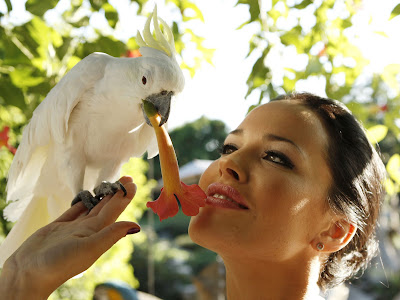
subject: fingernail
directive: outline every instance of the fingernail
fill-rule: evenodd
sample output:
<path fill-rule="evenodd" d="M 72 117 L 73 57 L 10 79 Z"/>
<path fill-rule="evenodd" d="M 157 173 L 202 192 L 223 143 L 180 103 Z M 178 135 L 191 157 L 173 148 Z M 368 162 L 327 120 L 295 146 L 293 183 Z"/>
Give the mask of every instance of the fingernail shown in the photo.
<path fill-rule="evenodd" d="M 132 228 L 127 231 L 127 235 L 138 233 L 141 229 L 137 227 L 133 227 L 135 228 Z"/>

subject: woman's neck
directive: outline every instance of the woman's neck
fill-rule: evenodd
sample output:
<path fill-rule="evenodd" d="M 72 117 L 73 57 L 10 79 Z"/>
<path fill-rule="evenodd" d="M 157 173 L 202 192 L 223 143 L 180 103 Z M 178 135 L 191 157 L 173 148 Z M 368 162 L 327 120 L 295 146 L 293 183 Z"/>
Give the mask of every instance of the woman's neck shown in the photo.
<path fill-rule="evenodd" d="M 316 283 L 318 279 L 320 264 L 318 260 L 308 262 L 303 260 L 301 264 L 293 264 L 292 262 L 274 263 L 242 259 L 243 260 L 224 258 L 226 272 L 227 300 L 248 299 L 274 299 L 272 300 L 287 299 L 310 300 L 319 299 L 319 290 Z"/>

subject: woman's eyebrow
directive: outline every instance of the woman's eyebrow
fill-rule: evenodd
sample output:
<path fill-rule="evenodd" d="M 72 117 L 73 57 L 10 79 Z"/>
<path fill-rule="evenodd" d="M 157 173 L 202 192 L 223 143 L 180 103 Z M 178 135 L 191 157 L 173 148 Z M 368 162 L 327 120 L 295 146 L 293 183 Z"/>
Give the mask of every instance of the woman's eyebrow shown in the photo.
<path fill-rule="evenodd" d="M 234 135 L 241 135 L 243 133 L 243 129 L 236 129 L 232 131 L 227 135 L 233 134 Z"/>
<path fill-rule="evenodd" d="M 304 151 L 294 142 L 291 140 L 281 136 L 279 136 L 272 134 L 268 133 L 270 134 L 265 134 L 263 137 L 263 139 L 268 140 L 277 141 L 281 141 L 286 142 L 292 145 L 303 155 L 305 155 Z"/>
<path fill-rule="evenodd" d="M 284 137 L 269 133 L 267 135 L 266 133 L 263 137 L 264 140 L 275 141 L 281 141 L 286 142 L 292 145 L 304 156 L 306 156 L 304 152 L 296 143 L 289 139 Z M 242 135 L 243 133 L 243 129 L 236 129 L 232 131 L 227 135 Z"/>

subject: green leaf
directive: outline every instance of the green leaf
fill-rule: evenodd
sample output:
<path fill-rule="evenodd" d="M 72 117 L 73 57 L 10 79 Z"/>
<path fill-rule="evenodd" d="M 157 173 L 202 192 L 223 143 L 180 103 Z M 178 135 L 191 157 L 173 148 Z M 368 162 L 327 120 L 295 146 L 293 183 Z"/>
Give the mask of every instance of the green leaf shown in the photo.
<path fill-rule="evenodd" d="M 292 92 L 294 90 L 296 82 L 296 79 L 291 79 L 286 76 L 283 77 L 283 83 L 284 81 L 283 87 L 286 92 Z"/>
<path fill-rule="evenodd" d="M 20 64 L 28 64 L 31 62 L 28 58 L 15 43 L 15 35 L 8 36 L 2 27 L 0 27 L 0 60 L 2 60 L 1 65 L 8 65 L 12 66 Z"/>
<path fill-rule="evenodd" d="M 310 75 L 316 74 L 320 74 L 323 68 L 322 64 L 320 63 L 319 58 L 314 56 L 310 59 L 305 71 L 305 73 L 307 77 Z"/>
<path fill-rule="evenodd" d="M 172 25 L 172 30 L 174 38 L 174 40 L 175 42 L 180 40 L 181 34 L 179 30 L 179 26 L 178 26 L 177 22 L 173 22 Z"/>
<path fill-rule="evenodd" d="M 260 10 L 259 4 L 258 0 L 237 0 L 239 1 L 235 4 L 237 5 L 240 4 L 244 4 L 249 5 L 250 18 L 249 22 L 251 22 L 255 21 L 259 18 Z"/>
<path fill-rule="evenodd" d="M 378 143 L 383 140 L 386 136 L 388 131 L 388 127 L 384 125 L 376 125 L 367 129 L 367 137 L 372 144 Z"/>
<path fill-rule="evenodd" d="M 94 11 L 99 11 L 102 7 L 103 5 L 107 3 L 107 0 L 91 0 L 89 1 L 91 5 L 91 6 Z"/>
<path fill-rule="evenodd" d="M 398 191 L 398 187 L 396 190 L 396 186 L 390 178 L 386 178 L 386 180 L 384 182 L 384 186 L 387 194 L 391 196 L 395 195 Z"/>
<path fill-rule="evenodd" d="M 249 24 L 250 22 L 250 20 L 249 20 L 245 22 L 240 25 L 235 29 L 238 30 L 239 30 L 243 28 L 244 26 Z"/>
<path fill-rule="evenodd" d="M 269 47 L 265 48 L 263 52 L 253 66 L 252 70 L 247 80 L 248 90 L 246 96 L 245 94 L 245 98 L 250 95 L 253 90 L 257 88 L 265 89 L 265 87 L 269 84 L 270 84 L 272 76 L 270 68 L 265 65 L 264 63 L 265 59 L 269 52 L 271 48 L 268 46 Z"/>
<path fill-rule="evenodd" d="M 126 44 L 128 49 L 133 50 L 138 49 L 139 47 L 139 45 L 138 45 L 135 37 L 131 37 L 127 42 Z"/>
<path fill-rule="evenodd" d="M 299 9 L 303 9 L 307 7 L 309 5 L 313 3 L 313 1 L 309 0 L 303 0 L 302 2 L 294 6 L 294 8 Z"/>
<path fill-rule="evenodd" d="M 27 0 L 26 4 L 25 5 L 26 10 L 37 16 L 43 16 L 45 12 L 49 10 L 54 8 L 57 5 L 58 1 L 56 0 L 45 0 L 47 1 L 39 0 Z"/>
<path fill-rule="evenodd" d="M 76 56 L 72 56 L 68 61 L 67 66 L 68 69 L 71 69 L 82 59 Z M 90 54 L 89 52 L 88 56 Z"/>
<path fill-rule="evenodd" d="M 38 42 L 33 38 L 30 29 L 31 25 L 31 21 L 27 23 L 17 27 L 13 28 L 12 32 L 13 34 L 13 41 L 16 46 L 23 52 L 25 56 L 31 59 L 34 57 L 38 57 L 39 55 L 37 51 L 37 49 L 39 46 Z"/>
<path fill-rule="evenodd" d="M 182 1 L 182 8 L 183 12 L 182 19 L 184 22 L 194 19 L 198 19 L 204 22 L 204 18 L 202 13 L 200 9 L 193 3 L 189 1 Z M 187 9 L 192 10 L 190 11 L 194 12 L 194 16 L 189 16 L 185 15 L 185 12 Z"/>
<path fill-rule="evenodd" d="M 70 46 L 73 39 L 72 37 L 63 37 L 62 40 L 61 46 L 56 48 L 56 52 L 57 56 L 61 61 L 64 56 L 65 56 Z"/>
<path fill-rule="evenodd" d="M 15 106 L 23 110 L 26 108 L 26 105 L 22 91 L 14 85 L 11 81 L 9 76 L 0 74 L 0 91 L 1 89 L 0 98 L 0 102 L 3 102 L 5 106 L 6 105 L 10 105 Z"/>
<path fill-rule="evenodd" d="M 398 154 L 394 154 L 389 160 L 386 166 L 388 173 L 393 180 L 400 184 L 400 155 Z"/>
<path fill-rule="evenodd" d="M 382 79 L 386 82 L 388 86 L 397 92 L 399 92 L 400 90 L 399 83 L 397 79 L 398 75 L 400 72 L 400 64 L 390 64 L 386 66 L 385 67 L 382 74 Z"/>
<path fill-rule="evenodd" d="M 12 9 L 12 4 L 10 0 L 5 0 L 7 8 L 7 10 L 9 13 Z"/>
<path fill-rule="evenodd" d="M 122 42 L 118 40 L 111 36 L 100 36 L 98 39 L 90 43 L 86 43 L 82 44 L 78 47 L 77 54 L 80 58 L 83 58 L 94 52 L 103 52 L 115 57 L 119 57 L 126 52 L 126 45 Z"/>
<path fill-rule="evenodd" d="M 352 25 L 351 17 L 350 17 L 346 19 L 344 19 L 342 20 L 342 24 L 341 24 L 343 29 L 345 29 L 351 27 Z"/>
<path fill-rule="evenodd" d="M 111 27 L 115 29 L 115 27 L 119 19 L 118 13 L 116 9 L 110 4 L 109 3 L 105 3 L 102 7 L 103 8 L 105 12 L 105 16 L 110 26 Z"/>
<path fill-rule="evenodd" d="M 389 36 L 383 31 L 374 31 L 374 33 L 380 35 L 384 37 L 389 38 Z"/>
<path fill-rule="evenodd" d="M 391 15 L 389 19 L 390 20 L 399 15 L 400 13 L 400 3 L 398 4 L 397 4 L 393 10 L 392 9 Z"/>
<path fill-rule="evenodd" d="M 45 79 L 44 77 L 40 76 L 42 74 L 38 74 L 37 69 L 31 66 L 20 66 L 20 67 L 9 73 L 11 80 L 15 86 L 22 89 L 26 87 L 30 87 L 35 86 L 43 82 Z"/>
<path fill-rule="evenodd" d="M 131 0 L 131 2 L 136 2 L 134 3 L 138 4 L 139 7 L 138 8 L 137 14 L 140 15 L 142 12 L 143 7 L 147 1 L 148 0 Z"/>
<path fill-rule="evenodd" d="M 52 87 L 50 83 L 51 82 L 55 82 L 55 79 L 53 78 L 45 78 L 47 79 L 43 81 L 37 85 L 33 86 L 27 88 L 27 92 L 30 93 L 43 96 L 43 98 L 49 93 Z"/>
<path fill-rule="evenodd" d="M 281 13 L 277 10 L 275 8 L 271 8 L 273 9 L 270 9 L 267 13 L 268 18 L 271 18 L 274 22 L 275 25 L 277 21 L 277 20 L 281 15 Z"/>
<path fill-rule="evenodd" d="M 280 39 L 281 39 L 282 44 L 287 45 L 293 45 L 295 46 L 298 53 L 304 53 L 304 42 L 302 38 L 302 30 L 301 26 L 295 26 L 289 31 L 288 31 L 281 35 Z"/>
<path fill-rule="evenodd" d="M 90 18 L 88 17 L 90 16 L 81 16 L 83 17 L 78 20 L 73 22 L 69 21 L 68 23 L 77 28 L 83 27 L 89 25 Z"/>

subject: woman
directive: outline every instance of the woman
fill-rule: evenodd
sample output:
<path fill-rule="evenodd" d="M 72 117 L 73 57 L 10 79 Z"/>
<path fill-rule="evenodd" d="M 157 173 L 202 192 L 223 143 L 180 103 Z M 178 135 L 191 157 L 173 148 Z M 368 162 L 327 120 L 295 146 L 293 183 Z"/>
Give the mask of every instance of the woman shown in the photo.
<path fill-rule="evenodd" d="M 189 233 L 194 242 L 216 252 L 223 258 L 226 269 L 227 299 L 317 299 L 320 289 L 326 289 L 341 283 L 365 267 L 376 252 L 375 228 L 380 208 L 384 167 L 378 155 L 367 139 L 364 131 L 348 110 L 334 101 L 305 93 L 289 95 L 258 107 L 249 113 L 239 127 L 228 135 L 222 150 L 221 158 L 214 162 L 204 173 L 199 184 L 207 193 L 207 204 L 190 222 Z M 86 216 L 81 207 L 73 207 L 60 218 L 63 224 L 50 225 L 52 235 L 47 236 L 46 227 L 30 238 L 7 262 L 4 269 L 0 286 L 3 293 L 7 293 L 5 274 L 18 279 L 21 292 L 29 289 L 24 283 L 37 274 L 56 273 L 58 280 L 50 284 L 48 277 L 36 287 L 42 298 L 49 295 L 59 284 L 90 266 L 102 252 L 125 234 L 128 227 L 138 228 L 131 223 L 125 225 L 106 246 L 101 238 L 91 238 L 113 227 L 116 215 L 101 223 L 102 215 L 107 216 L 122 195 L 108 199 Z M 67 227 L 86 222 L 93 248 L 97 253 L 90 256 L 82 251 L 80 245 L 70 252 L 68 263 L 77 267 L 67 274 L 63 268 L 59 269 L 60 257 L 53 258 L 53 253 L 59 245 L 56 237 L 68 236 L 74 230 Z M 46 249 L 43 245 L 55 246 L 39 259 L 40 255 L 26 250 L 31 248 Z M 93 228 L 88 221 L 96 217 L 102 226 Z M 114 213 L 118 215 L 129 201 L 124 201 Z M 135 188 L 131 187 L 128 197 L 133 197 Z M 24 263 L 34 261 L 28 267 L 24 267 Z"/>
<path fill-rule="evenodd" d="M 348 111 L 338 103 L 309 94 L 293 94 L 254 109 L 238 127 L 228 135 L 222 150 L 222 156 L 207 169 L 200 180 L 200 186 L 208 193 L 207 206 L 190 222 L 189 233 L 193 241 L 220 254 L 226 267 L 227 293 L 228 299 L 314 299 L 318 296 L 318 286 L 323 289 L 333 287 L 350 277 L 367 264 L 376 251 L 374 231 L 381 202 L 381 182 L 385 173 L 383 164 L 373 147 L 369 143 L 362 128 Z"/>

